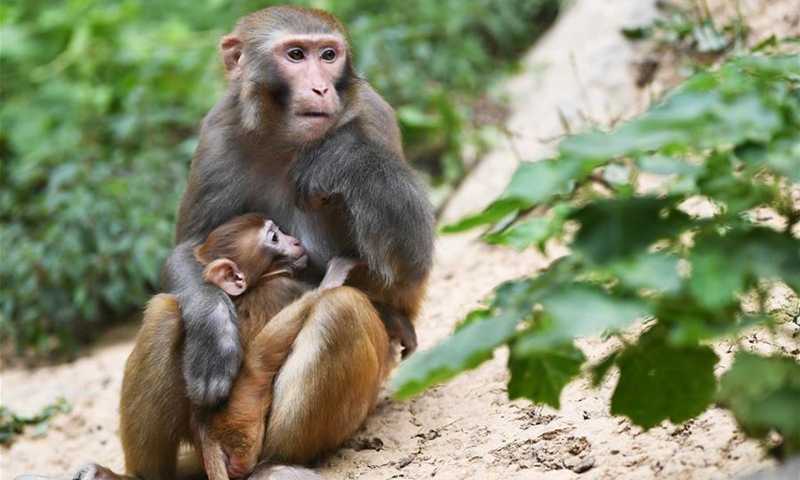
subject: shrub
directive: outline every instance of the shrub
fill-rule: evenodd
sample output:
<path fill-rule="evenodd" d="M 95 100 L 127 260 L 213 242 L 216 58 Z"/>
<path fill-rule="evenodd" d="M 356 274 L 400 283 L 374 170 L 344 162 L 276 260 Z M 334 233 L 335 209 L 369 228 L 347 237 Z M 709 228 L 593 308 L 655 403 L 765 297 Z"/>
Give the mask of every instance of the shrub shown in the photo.
<path fill-rule="evenodd" d="M 800 292 L 800 213 L 793 198 L 800 175 L 800 55 L 769 58 L 749 56 L 736 58 L 718 70 L 698 74 L 642 116 L 609 133 L 596 132 L 570 137 L 560 144 L 556 158 L 534 163 L 522 162 L 503 195 L 482 212 L 444 230 L 457 231 L 494 223 L 485 240 L 522 249 L 555 240 L 567 243 L 572 251 L 537 277 L 502 283 L 485 307 L 472 312 L 452 336 L 430 350 L 415 354 L 404 364 L 394 382 L 401 396 L 411 395 L 487 360 L 501 344 L 510 347 L 508 397 L 523 397 L 558 408 L 560 391 L 580 373 L 587 360 L 574 338 L 600 332 L 619 337 L 621 346 L 588 369 L 597 387 L 613 367 L 620 373 L 611 401 L 611 413 L 629 417 L 633 423 L 648 429 L 667 419 L 678 424 L 702 413 L 713 400 L 730 408 L 746 432 L 761 436 L 773 430 L 783 435 L 777 454 L 800 452 L 797 410 L 800 399 L 800 363 L 782 355 L 761 356 L 741 351 L 720 383 L 713 373 L 718 358 L 707 342 L 725 336 L 734 337 L 754 325 L 773 325 L 764 303 L 775 280 Z M 714 214 L 701 216 L 687 213 L 686 201 L 705 201 Z M 778 222 L 768 227 L 760 222 L 759 210 L 767 207 Z M 627 334 L 636 319 L 647 320 L 641 336 Z M 659 179 L 649 190 L 639 181 L 645 173 Z M 545 216 L 531 216 L 532 208 L 548 208 Z M 753 304 L 743 308 L 743 295 Z"/>

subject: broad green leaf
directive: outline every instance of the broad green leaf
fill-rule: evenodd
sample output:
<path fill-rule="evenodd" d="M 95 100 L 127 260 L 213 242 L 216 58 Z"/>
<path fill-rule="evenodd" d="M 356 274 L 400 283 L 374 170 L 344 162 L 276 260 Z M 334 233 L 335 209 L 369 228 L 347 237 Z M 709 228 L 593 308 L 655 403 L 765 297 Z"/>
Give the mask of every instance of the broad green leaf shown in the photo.
<path fill-rule="evenodd" d="M 672 205 L 672 200 L 650 197 L 641 197 L 618 200 L 602 200 L 587 205 L 573 214 L 572 218 L 579 221 L 581 225 L 580 230 L 572 246 L 576 252 L 583 254 L 587 259 L 596 264 L 603 265 L 622 258 L 636 255 L 642 252 L 657 240 L 675 235 L 687 227 L 684 217 L 675 211 L 670 217 L 662 218 L 662 210 Z"/>
<path fill-rule="evenodd" d="M 649 429 L 665 420 L 678 424 L 702 413 L 713 400 L 716 384 L 713 369 L 719 359 L 710 347 L 702 346 L 673 347 L 666 344 L 661 330 L 654 328 L 642 335 L 638 342 L 621 353 L 616 362 L 620 371 L 620 376 L 611 400 L 611 414 L 627 416 L 636 425 Z"/>
<path fill-rule="evenodd" d="M 530 207 L 546 203 L 554 196 L 568 193 L 572 188 L 573 183 L 584 179 L 597 167 L 605 162 L 578 157 L 562 156 L 563 157 L 533 162 L 522 162 L 515 173 L 509 185 L 500 198 L 516 198 L 524 202 Z"/>
<path fill-rule="evenodd" d="M 705 170 L 702 175 L 697 181 L 700 193 L 715 201 L 724 203 L 727 207 L 724 211 L 729 215 L 738 215 L 747 210 L 766 204 L 771 204 L 779 193 L 779 189 L 764 182 L 753 178 L 745 179 L 733 173 L 737 166 L 730 152 L 712 154 L 706 161 Z"/>
<path fill-rule="evenodd" d="M 633 257 L 622 259 L 612 263 L 608 267 L 609 272 L 618 278 L 623 286 L 633 290 L 648 289 L 666 293 L 676 293 L 681 287 L 682 282 L 678 272 L 678 258 L 661 253 L 643 252 Z"/>
<path fill-rule="evenodd" d="M 580 369 L 585 360 L 584 353 L 570 342 L 533 352 L 525 353 L 518 351 L 512 345 L 508 363 L 508 367 L 511 372 L 511 378 L 508 384 L 508 394 L 510 399 L 525 397 L 537 403 L 543 403 L 555 408 L 560 408 L 559 396 L 562 390 L 568 383 L 580 373 Z"/>
<path fill-rule="evenodd" d="M 551 221 L 545 218 L 536 218 L 517 223 L 505 231 L 486 235 L 485 239 L 488 243 L 509 245 L 519 250 L 523 250 L 533 244 L 540 245 L 552 236 Z"/>
<path fill-rule="evenodd" d="M 710 243 L 706 248 L 697 248 L 692 255 L 692 269 L 691 276 L 688 281 L 689 290 L 701 306 L 709 310 L 720 309 L 734 302 L 738 302 L 736 295 L 741 294 L 746 284 L 746 272 L 731 263 L 731 258 L 727 256 L 727 252 L 714 249 L 715 244 L 720 242 Z"/>
<path fill-rule="evenodd" d="M 616 364 L 616 360 L 620 353 L 619 349 L 615 351 L 596 364 L 591 367 L 592 386 L 596 388 L 600 386 L 607 375 L 609 370 Z"/>
<path fill-rule="evenodd" d="M 692 274 L 689 282 L 691 290 L 702 304 L 712 308 L 718 307 L 724 303 L 725 298 L 742 291 L 745 285 L 757 279 L 769 280 L 774 279 L 781 279 L 797 292 L 800 288 L 800 242 L 787 232 L 778 232 L 762 227 L 755 227 L 747 231 L 733 231 L 723 236 L 710 235 L 698 236 L 691 258 L 692 266 Z"/>
<path fill-rule="evenodd" d="M 800 132 L 795 131 L 785 138 L 779 138 L 769 144 L 765 144 L 747 143 L 736 150 L 736 154 L 746 162 L 752 165 L 763 165 L 768 167 L 777 173 L 786 176 L 791 182 L 800 182 Z"/>
<path fill-rule="evenodd" d="M 794 358 L 782 356 L 765 357 L 740 351 L 736 356 L 733 366 L 723 377 L 717 398 L 720 403 L 731 409 L 737 421 L 749 435 L 763 437 L 773 428 L 783 436 L 783 443 L 779 448 L 787 456 L 800 452 L 800 365 Z"/>
<path fill-rule="evenodd" d="M 456 326 L 456 330 L 461 329 L 471 324 L 483 321 L 493 316 L 493 308 L 481 308 L 472 311 L 468 313 L 466 317 Z"/>
<path fill-rule="evenodd" d="M 676 295 L 667 295 L 654 299 L 654 316 L 658 319 L 660 324 L 664 325 L 669 329 L 668 340 L 671 345 L 680 346 L 695 345 L 699 342 L 735 334 L 753 325 L 763 325 L 769 322 L 769 317 L 742 315 L 740 302 L 731 302 L 720 308 L 710 309 L 704 306 L 686 287 Z"/>
<path fill-rule="evenodd" d="M 713 20 L 706 20 L 700 24 L 696 25 L 692 33 L 697 43 L 697 51 L 703 53 L 714 52 L 716 53 L 721 52 L 729 45 L 729 41 L 719 30 Z"/>
<path fill-rule="evenodd" d="M 429 350 L 414 353 L 403 364 L 391 383 L 391 388 L 395 390 L 397 398 L 407 398 L 419 393 L 432 385 L 449 379 L 461 372 L 475 367 L 492 357 L 493 350 L 508 341 L 514 334 L 522 315 L 517 312 L 510 311 L 502 313 L 484 321 L 469 324 Z"/>
<path fill-rule="evenodd" d="M 454 334 L 429 350 L 416 352 L 405 361 L 391 383 L 398 398 L 406 398 L 414 395 L 434 384 L 448 379 L 465 370 L 472 369 L 492 357 L 493 350 L 511 339 L 516 332 L 518 324 L 530 314 L 534 301 L 530 294 L 531 282 L 527 281 L 505 283 L 499 288 L 490 314 L 483 309 L 468 318 L 468 322 L 460 327 Z"/>
<path fill-rule="evenodd" d="M 738 245 L 734 258 L 736 263 L 742 265 L 742 268 L 752 272 L 760 279 L 780 279 L 787 283 L 796 292 L 800 292 L 800 242 L 788 232 L 776 232 L 768 228 L 758 227 L 747 232 L 726 236 L 726 251 L 733 252 Z"/>
<path fill-rule="evenodd" d="M 425 112 L 415 105 L 405 105 L 397 110 L 398 119 L 405 127 L 420 128 L 435 128 L 439 126 L 439 120 L 435 115 L 431 115 Z"/>
<path fill-rule="evenodd" d="M 740 72 L 746 72 L 747 76 L 763 80 L 774 81 L 779 81 L 796 80 L 800 73 L 800 54 L 793 54 L 770 56 L 751 55 L 738 57 L 734 59 L 722 69 L 729 72 L 735 76 Z"/>
<path fill-rule="evenodd" d="M 567 159 L 551 159 L 538 162 L 523 162 L 519 165 L 508 186 L 499 199 L 494 202 L 482 212 L 465 218 L 454 224 L 446 226 L 441 230 L 445 233 L 455 233 L 474 228 L 478 226 L 498 221 L 511 213 L 545 203 L 554 195 L 564 194 L 568 192 L 573 181 L 577 177 L 588 175 L 591 171 L 592 165 L 575 158 Z"/>
<path fill-rule="evenodd" d="M 499 221 L 510 214 L 515 214 L 526 205 L 524 203 L 516 199 L 507 198 L 494 201 L 491 205 L 481 212 L 464 218 L 453 224 L 447 225 L 442 228 L 442 233 L 456 233 L 461 232 L 475 228 L 479 226 Z"/>
<path fill-rule="evenodd" d="M 677 158 L 661 154 L 655 154 L 642 157 L 637 161 L 638 166 L 643 171 L 659 175 L 668 175 L 675 174 L 689 176 L 696 176 L 702 170 L 700 166 L 682 160 Z"/>
<path fill-rule="evenodd" d="M 549 269 L 534 279 L 507 282 L 499 286 L 488 307 L 472 312 L 454 334 L 429 350 L 415 353 L 402 364 L 391 384 L 398 398 L 409 397 L 436 383 L 446 380 L 465 370 L 473 368 L 491 357 L 493 349 L 508 342 L 517 334 L 518 326 L 526 319 L 531 316 L 533 307 L 542 297 L 561 285 L 573 280 L 573 263 L 567 258 L 554 262 Z"/>
<path fill-rule="evenodd" d="M 650 308 L 647 303 L 637 299 L 620 298 L 612 296 L 599 287 L 580 283 L 574 283 L 557 288 L 553 292 L 542 296 L 541 300 L 545 313 L 552 322 L 541 329 L 525 333 L 514 345 L 520 354 L 528 354 L 557 345 L 574 338 L 607 330 L 615 330 L 628 325 L 637 318 L 642 318 L 650 313 Z"/>

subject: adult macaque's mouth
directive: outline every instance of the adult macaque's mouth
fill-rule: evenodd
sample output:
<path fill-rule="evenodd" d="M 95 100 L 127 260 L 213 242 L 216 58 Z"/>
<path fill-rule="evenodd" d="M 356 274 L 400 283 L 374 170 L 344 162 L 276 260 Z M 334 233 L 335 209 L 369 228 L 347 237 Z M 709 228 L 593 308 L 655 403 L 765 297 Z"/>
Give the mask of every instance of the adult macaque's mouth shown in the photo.
<path fill-rule="evenodd" d="M 302 112 L 298 115 L 300 116 L 313 117 L 327 117 L 329 113 L 322 111 L 312 111 L 310 112 Z"/>

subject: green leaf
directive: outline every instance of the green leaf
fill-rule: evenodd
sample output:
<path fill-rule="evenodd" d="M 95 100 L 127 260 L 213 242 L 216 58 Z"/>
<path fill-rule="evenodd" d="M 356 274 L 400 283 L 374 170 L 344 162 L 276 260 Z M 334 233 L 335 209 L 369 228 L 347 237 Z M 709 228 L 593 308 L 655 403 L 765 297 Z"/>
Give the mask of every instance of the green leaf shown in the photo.
<path fill-rule="evenodd" d="M 580 171 L 582 162 L 574 158 L 567 159 L 549 159 L 536 162 L 521 162 L 508 186 L 501 196 L 500 199 L 518 199 L 529 207 L 546 202 L 554 195 L 567 193 L 570 183 Z"/>
<path fill-rule="evenodd" d="M 713 21 L 709 20 L 695 26 L 692 33 L 697 43 L 697 50 L 701 53 L 710 53 L 708 52 L 718 53 L 724 51 L 729 44 L 729 40 L 721 33 Z"/>
<path fill-rule="evenodd" d="M 22 416 L 17 414 L 7 407 L 0 406 L 0 443 L 5 443 L 11 441 L 18 435 L 22 433 L 27 425 L 33 425 L 33 436 L 40 436 L 46 433 L 49 420 L 58 413 L 65 413 L 70 411 L 71 407 L 65 398 L 59 398 L 56 403 L 46 406 L 38 413 L 28 416 Z"/>
<path fill-rule="evenodd" d="M 800 286 L 800 243 L 787 232 L 776 232 L 767 228 L 755 227 L 747 231 L 733 231 L 723 236 L 705 235 L 696 237 L 696 246 L 691 255 L 692 273 L 689 282 L 690 290 L 700 303 L 710 309 L 718 308 L 732 301 L 736 301 L 735 295 L 757 280 L 766 280 L 781 279 L 797 292 Z"/>
<path fill-rule="evenodd" d="M 467 315 L 456 327 L 456 331 L 461 329 L 471 324 L 480 322 L 488 319 L 492 317 L 493 313 L 493 308 L 480 308 L 482 309 L 477 309 L 470 312 Z"/>
<path fill-rule="evenodd" d="M 513 176 L 509 185 L 500 198 L 506 199 L 511 198 L 520 200 L 530 207 L 546 203 L 554 196 L 566 194 L 571 190 L 573 182 L 580 181 L 586 178 L 601 162 L 585 159 L 578 157 L 563 156 L 559 158 L 549 159 L 536 162 L 522 162 Z"/>
<path fill-rule="evenodd" d="M 442 233 L 457 233 L 472 229 L 479 226 L 499 221 L 509 215 L 515 214 L 526 205 L 525 203 L 515 199 L 506 198 L 494 201 L 490 206 L 480 213 L 466 217 L 453 224 L 447 225 L 442 228 Z"/>
<path fill-rule="evenodd" d="M 465 370 L 472 368 L 491 358 L 492 351 L 499 346 L 510 341 L 517 333 L 519 324 L 532 315 L 533 306 L 545 295 L 574 277 L 573 264 L 569 259 L 560 259 L 552 264 L 549 269 L 534 279 L 507 282 L 499 286 L 488 308 L 482 308 L 472 312 L 452 336 L 442 341 L 431 349 L 413 354 L 402 364 L 391 384 L 398 398 L 406 398 L 418 393 L 434 384 L 448 379 Z"/>
<path fill-rule="evenodd" d="M 666 344 L 661 330 L 654 328 L 642 335 L 637 344 L 624 350 L 616 361 L 621 374 L 611 400 L 611 414 L 628 416 L 634 424 L 649 429 L 665 420 L 678 424 L 702 413 L 712 401 L 716 387 L 714 367 L 719 359 L 710 347 L 702 346 L 673 347 Z"/>
<path fill-rule="evenodd" d="M 626 39 L 630 40 L 639 40 L 648 39 L 652 37 L 653 31 L 651 27 L 633 27 L 629 28 L 623 28 L 621 32 Z"/>
<path fill-rule="evenodd" d="M 737 421 L 749 436 L 763 437 L 773 428 L 784 437 L 780 449 L 786 457 L 800 452 L 800 364 L 793 358 L 782 356 L 765 357 L 740 351 L 736 356 L 733 366 L 723 377 L 717 399 L 723 405 L 731 409 Z"/>
<path fill-rule="evenodd" d="M 675 174 L 694 177 L 702 170 L 700 166 L 686 162 L 677 158 L 661 154 L 654 154 L 641 157 L 637 162 L 639 168 L 643 171 L 659 175 L 668 175 Z"/>
<path fill-rule="evenodd" d="M 454 233 L 464 231 L 482 225 L 498 221 L 510 214 L 548 202 L 553 196 L 565 194 L 569 192 L 574 181 L 586 178 L 599 163 L 595 161 L 591 161 L 575 158 L 559 158 L 532 162 L 522 162 L 517 169 L 508 186 L 501 196 L 482 212 L 465 218 L 442 229 L 443 233 Z"/>
<path fill-rule="evenodd" d="M 669 217 L 662 219 L 662 210 L 674 203 L 669 199 L 649 197 L 598 201 L 587 205 L 571 216 L 580 222 L 581 227 L 573 245 L 574 250 L 584 255 L 592 262 L 601 265 L 623 258 L 638 255 L 657 240 L 677 234 L 689 226 L 682 214 L 675 212 Z"/>
<path fill-rule="evenodd" d="M 419 393 L 432 385 L 449 379 L 461 372 L 475 367 L 491 358 L 493 350 L 508 341 L 514 334 L 522 316 L 512 312 L 505 312 L 485 321 L 470 324 L 458 330 L 451 336 L 429 350 L 414 353 L 403 364 L 391 383 L 391 388 L 396 390 L 396 398 L 407 398 Z"/>
<path fill-rule="evenodd" d="M 800 182 L 800 134 L 796 131 L 785 138 L 780 138 L 768 144 L 747 143 L 737 148 L 736 152 L 737 156 L 749 164 L 754 165 L 763 165 L 768 167 L 777 173 L 786 176 L 791 182 Z"/>
<path fill-rule="evenodd" d="M 528 398 L 537 403 L 543 403 L 555 408 L 560 408 L 559 396 L 562 390 L 568 383 L 580 373 L 580 369 L 585 360 L 583 353 L 570 342 L 533 352 L 528 353 L 517 351 L 512 344 L 508 365 L 511 374 L 511 378 L 508 384 L 508 394 L 510 399 L 523 397 Z"/>
<path fill-rule="evenodd" d="M 397 109 L 398 120 L 405 126 L 411 128 L 418 128 L 431 129 L 439 126 L 439 119 L 434 115 L 428 114 L 415 105 L 406 105 Z"/>
<path fill-rule="evenodd" d="M 696 249 L 692 255 L 692 272 L 688 283 L 689 289 L 699 304 L 709 310 L 720 309 L 737 300 L 736 295 L 742 292 L 746 283 L 745 272 L 738 268 L 732 268 L 731 261 L 724 251 L 715 250 L 712 244 L 707 248 Z"/>
<path fill-rule="evenodd" d="M 472 313 L 468 322 L 463 325 L 451 336 L 428 350 L 414 353 L 402 365 L 391 384 L 398 398 L 406 398 L 414 395 L 434 384 L 448 379 L 465 370 L 471 369 L 491 358 L 494 349 L 510 340 L 516 332 L 518 323 L 530 314 L 534 301 L 530 294 L 532 282 L 527 281 L 505 283 L 499 289 L 490 314 L 484 309 Z"/>
<path fill-rule="evenodd" d="M 509 245 L 519 250 L 523 250 L 533 244 L 541 245 L 552 236 L 551 221 L 545 218 L 536 218 L 529 220 L 517 223 L 505 231 L 487 235 L 484 237 L 485 241 L 491 244 L 502 244 Z"/>
<path fill-rule="evenodd" d="M 609 370 L 616 364 L 617 357 L 619 356 L 620 351 L 616 350 L 599 362 L 591 367 L 591 373 L 592 379 L 591 381 L 592 387 L 596 388 L 600 386 L 607 375 Z"/>
<path fill-rule="evenodd" d="M 736 164 L 730 152 L 718 152 L 711 155 L 706 161 L 704 172 L 697 181 L 700 193 L 716 201 L 727 205 L 725 212 L 729 215 L 738 215 L 747 210 L 766 204 L 773 203 L 779 191 L 776 187 L 754 178 L 743 178 L 739 175 L 734 174 Z"/>
<path fill-rule="evenodd" d="M 542 296 L 541 302 L 545 312 L 551 323 L 538 330 L 527 332 L 514 345 L 520 354 L 528 354 L 557 345 L 577 337 L 600 332 L 604 330 L 615 330 L 628 325 L 633 321 L 650 313 L 650 306 L 642 300 L 613 297 L 597 286 L 578 283 L 572 283 L 556 289 L 552 292 Z"/>
<path fill-rule="evenodd" d="M 631 258 L 622 259 L 612 263 L 608 267 L 609 272 L 617 277 L 622 285 L 632 290 L 647 289 L 663 293 L 675 293 L 680 290 L 682 282 L 678 272 L 678 258 L 661 253 L 643 252 Z"/>

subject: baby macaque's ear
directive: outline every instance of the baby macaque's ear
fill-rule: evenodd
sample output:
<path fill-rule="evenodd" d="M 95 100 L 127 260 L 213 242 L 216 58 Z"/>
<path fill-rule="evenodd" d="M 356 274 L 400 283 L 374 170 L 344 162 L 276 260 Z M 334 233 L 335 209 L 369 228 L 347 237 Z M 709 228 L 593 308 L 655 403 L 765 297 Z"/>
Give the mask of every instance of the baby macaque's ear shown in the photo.
<path fill-rule="evenodd" d="M 206 266 L 204 273 L 204 277 L 206 281 L 215 284 L 229 295 L 233 296 L 237 296 L 241 294 L 246 290 L 247 286 L 243 273 L 234 262 L 228 259 L 217 259 Z"/>

